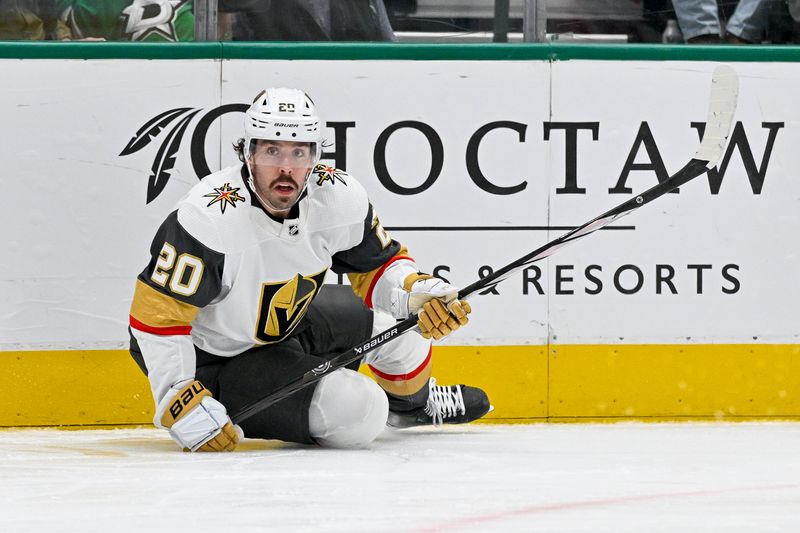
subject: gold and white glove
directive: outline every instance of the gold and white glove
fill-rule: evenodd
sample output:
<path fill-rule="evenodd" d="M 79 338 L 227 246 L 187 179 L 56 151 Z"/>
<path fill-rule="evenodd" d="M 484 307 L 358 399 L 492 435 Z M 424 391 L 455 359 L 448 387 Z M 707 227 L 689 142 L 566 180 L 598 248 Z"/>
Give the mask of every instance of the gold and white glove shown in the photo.
<path fill-rule="evenodd" d="M 233 424 L 227 413 L 226 409 L 199 381 L 195 380 L 180 389 L 172 388 L 159 403 L 156 416 L 156 425 L 169 430 L 170 435 L 185 451 L 216 452 L 233 450 L 238 442 L 242 440 L 244 435 L 240 427 Z"/>
<path fill-rule="evenodd" d="M 441 279 L 425 274 L 416 273 L 406 276 L 403 287 L 404 291 L 407 295 L 406 307 L 408 311 L 408 316 L 415 313 L 418 317 L 418 326 L 423 337 L 427 339 L 432 337 L 436 340 L 443 338 L 469 322 L 468 315 L 471 311 L 471 305 L 465 300 L 457 300 L 458 289 Z"/>

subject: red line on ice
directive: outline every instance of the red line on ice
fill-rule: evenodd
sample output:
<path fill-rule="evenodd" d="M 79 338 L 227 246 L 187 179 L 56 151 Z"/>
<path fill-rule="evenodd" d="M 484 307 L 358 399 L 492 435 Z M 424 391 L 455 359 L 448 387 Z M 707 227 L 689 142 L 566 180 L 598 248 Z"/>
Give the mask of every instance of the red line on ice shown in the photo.
<path fill-rule="evenodd" d="M 712 490 L 704 490 L 654 494 L 568 502 L 528 506 L 513 510 L 464 518 L 442 523 L 433 527 L 420 529 L 419 532 L 427 532 L 442 531 L 476 525 L 520 516 L 566 510 L 590 508 L 671 498 L 715 495 L 739 492 L 753 491 L 795 489 L 800 488 L 800 484 L 785 484 L 781 485 L 757 486 Z"/>

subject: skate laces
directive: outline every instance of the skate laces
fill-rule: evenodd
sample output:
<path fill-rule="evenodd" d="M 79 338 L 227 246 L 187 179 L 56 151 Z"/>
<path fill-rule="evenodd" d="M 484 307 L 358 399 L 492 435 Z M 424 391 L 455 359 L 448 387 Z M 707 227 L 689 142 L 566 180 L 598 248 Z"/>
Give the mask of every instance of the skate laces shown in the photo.
<path fill-rule="evenodd" d="M 435 378 L 430 378 L 429 383 L 429 397 L 424 412 L 430 416 L 434 426 L 440 426 L 445 418 L 456 416 L 458 410 L 462 416 L 466 413 L 461 387 L 460 385 L 446 386 L 437 386 Z"/>

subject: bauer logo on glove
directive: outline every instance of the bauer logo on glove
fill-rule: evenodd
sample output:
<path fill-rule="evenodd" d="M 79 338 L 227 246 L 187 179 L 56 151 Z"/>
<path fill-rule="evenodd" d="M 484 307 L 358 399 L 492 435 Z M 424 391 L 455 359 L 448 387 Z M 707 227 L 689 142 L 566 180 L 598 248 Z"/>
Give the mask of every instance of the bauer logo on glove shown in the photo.
<path fill-rule="evenodd" d="M 184 407 L 190 404 L 194 398 L 201 398 L 204 396 L 211 396 L 210 392 L 198 381 L 194 381 L 190 385 L 183 389 L 170 406 L 169 411 L 173 419 L 172 424 L 180 416 L 184 409 Z"/>
<path fill-rule="evenodd" d="M 155 420 L 157 426 L 168 429 L 171 437 L 186 451 L 216 452 L 233 450 L 238 442 L 245 438 L 240 426 L 233 424 L 224 406 L 216 400 L 200 381 L 194 380 L 180 388 L 172 387 L 157 408 Z M 167 404 L 168 408 L 161 407 L 161 404 Z M 163 415 L 158 415 L 163 409 Z"/>

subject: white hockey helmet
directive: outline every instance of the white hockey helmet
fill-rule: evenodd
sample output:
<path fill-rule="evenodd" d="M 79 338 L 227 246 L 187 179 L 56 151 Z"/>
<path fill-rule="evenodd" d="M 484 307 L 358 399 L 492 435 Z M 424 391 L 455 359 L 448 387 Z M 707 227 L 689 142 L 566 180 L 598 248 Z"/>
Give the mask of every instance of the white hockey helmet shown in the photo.
<path fill-rule="evenodd" d="M 301 90 L 288 88 L 269 88 L 259 92 L 245 114 L 245 161 L 249 169 L 248 183 L 262 204 L 276 211 L 288 211 L 302 196 L 308 184 L 308 177 L 322 156 L 322 131 L 321 120 L 316 114 L 315 105 L 309 96 Z M 254 178 L 255 174 L 255 166 L 259 165 L 256 154 L 258 140 L 308 143 L 310 150 L 309 157 L 303 161 L 304 172 L 302 185 L 293 204 L 280 206 L 271 202 L 268 194 L 260 194 Z M 266 163 L 267 167 L 276 168 L 272 163 Z"/>
<path fill-rule="evenodd" d="M 289 88 L 268 88 L 259 93 L 245 114 L 245 148 L 249 157 L 254 147 L 253 141 L 260 139 L 265 140 L 305 142 L 311 143 L 315 163 L 320 160 L 322 149 L 322 127 L 320 118 L 316 114 L 315 105 L 309 96 L 301 90 Z"/>

